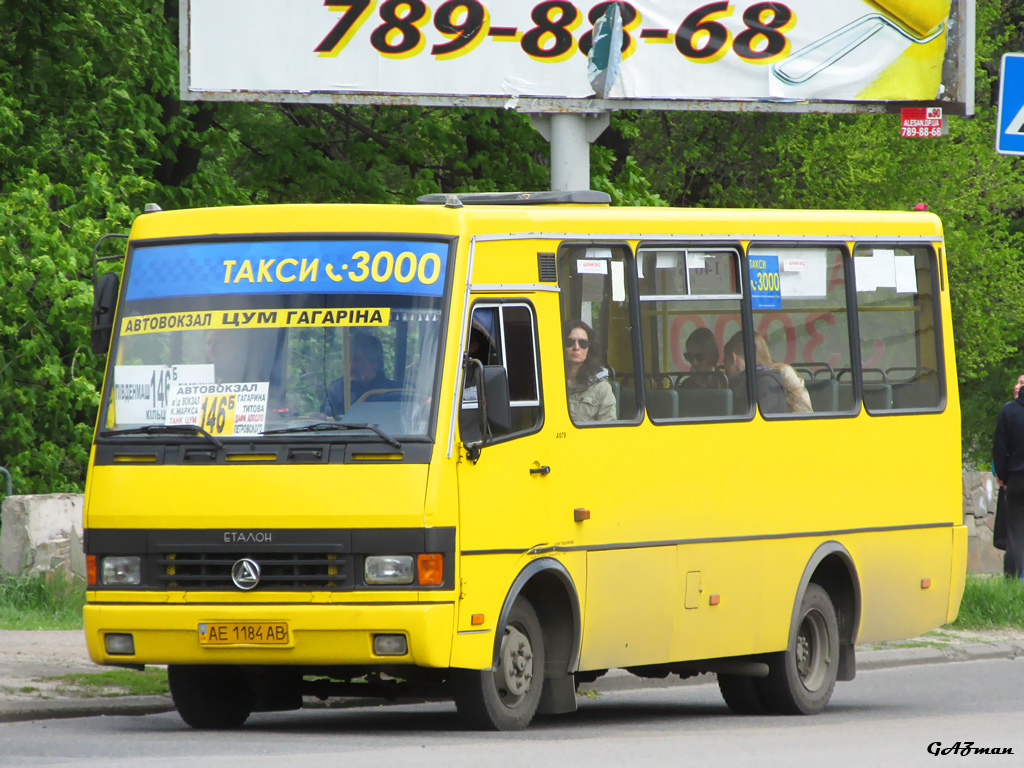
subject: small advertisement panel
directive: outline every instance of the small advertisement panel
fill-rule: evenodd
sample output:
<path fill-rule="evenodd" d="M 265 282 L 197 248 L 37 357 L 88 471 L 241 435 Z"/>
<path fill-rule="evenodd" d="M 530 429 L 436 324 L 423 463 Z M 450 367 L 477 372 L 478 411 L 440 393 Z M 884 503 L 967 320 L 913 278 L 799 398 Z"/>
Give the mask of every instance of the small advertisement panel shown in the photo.
<path fill-rule="evenodd" d="M 646 108 L 681 109 L 686 101 L 754 100 L 771 103 L 912 101 L 951 104 L 967 102 L 967 74 L 972 72 L 972 0 L 789 0 L 785 2 L 674 0 L 636 0 L 618 3 L 622 20 L 622 71 L 605 99 L 596 98 L 587 73 L 594 26 L 611 4 L 589 0 L 330 0 L 188 0 L 182 30 L 182 95 L 194 99 L 297 101 L 452 104 L 541 108 L 550 101 L 591 99 L 603 109 L 653 102 Z"/>

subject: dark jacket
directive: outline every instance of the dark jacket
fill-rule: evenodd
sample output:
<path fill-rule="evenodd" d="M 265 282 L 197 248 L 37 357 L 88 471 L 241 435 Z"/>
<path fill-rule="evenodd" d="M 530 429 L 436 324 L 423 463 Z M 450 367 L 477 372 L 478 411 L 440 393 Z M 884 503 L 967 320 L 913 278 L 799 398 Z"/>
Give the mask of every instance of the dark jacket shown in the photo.
<path fill-rule="evenodd" d="M 321 404 L 321 411 L 329 417 L 344 414 L 344 379 L 337 379 L 330 384 L 327 391 L 327 395 Z M 356 403 L 365 393 L 375 390 L 388 390 L 398 388 L 397 383 L 386 378 L 382 372 L 378 371 L 376 376 L 371 382 L 352 382 L 350 388 L 351 403 Z"/>
<path fill-rule="evenodd" d="M 1006 484 L 1009 474 L 1024 472 L 1024 389 L 1022 389 L 1016 400 L 1005 403 L 998 418 L 993 444 L 993 465 L 996 476 Z"/>
<path fill-rule="evenodd" d="M 767 366 L 758 364 L 756 368 L 757 394 L 758 405 L 762 414 L 775 414 L 787 412 L 786 391 L 781 374 L 776 370 Z M 732 387 L 734 404 L 733 414 L 742 414 L 748 410 L 749 404 L 747 395 L 746 376 L 738 384 Z"/>
<path fill-rule="evenodd" d="M 773 368 L 759 364 L 756 368 L 758 396 L 758 404 L 762 414 L 768 414 L 787 413 L 786 389 L 780 372 Z"/>

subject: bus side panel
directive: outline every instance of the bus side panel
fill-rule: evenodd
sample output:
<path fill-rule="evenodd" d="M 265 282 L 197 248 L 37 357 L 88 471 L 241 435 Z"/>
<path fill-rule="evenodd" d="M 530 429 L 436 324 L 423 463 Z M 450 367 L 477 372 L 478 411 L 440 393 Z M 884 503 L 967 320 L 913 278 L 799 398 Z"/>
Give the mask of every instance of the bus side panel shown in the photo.
<path fill-rule="evenodd" d="M 965 588 L 966 576 L 966 568 L 968 553 L 968 532 L 966 526 L 958 526 L 953 529 L 953 552 L 949 601 L 946 619 L 946 623 L 950 623 L 956 620 Z"/>
<path fill-rule="evenodd" d="M 950 562 L 954 562 L 953 537 L 949 528 L 942 527 L 850 536 L 844 541 L 853 558 L 860 577 L 862 604 L 861 622 L 857 643 L 915 637 L 942 625 L 947 619 L 952 591 Z"/>
<path fill-rule="evenodd" d="M 676 546 L 590 551 L 587 557 L 588 585 L 580 669 L 596 669 L 662 663 L 668 659 L 671 640 L 672 616 L 680 597 L 678 585 L 670 576 L 676 572 Z"/>
<path fill-rule="evenodd" d="M 682 596 L 676 605 L 671 660 L 685 660 L 743 655 L 785 649 L 788 637 L 789 617 L 803 566 L 818 543 L 803 539 L 772 542 L 744 541 L 686 544 L 679 547 L 679 578 Z"/>

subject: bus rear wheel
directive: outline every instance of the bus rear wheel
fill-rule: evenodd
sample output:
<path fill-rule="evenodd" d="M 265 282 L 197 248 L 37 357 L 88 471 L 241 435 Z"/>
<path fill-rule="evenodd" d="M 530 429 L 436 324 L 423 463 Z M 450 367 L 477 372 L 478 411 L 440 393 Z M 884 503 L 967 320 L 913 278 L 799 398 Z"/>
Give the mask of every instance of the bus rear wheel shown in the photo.
<path fill-rule="evenodd" d="M 520 730 L 528 726 L 537 711 L 544 679 L 545 657 L 542 629 L 532 605 L 524 599 L 519 599 L 513 606 L 504 625 L 496 669 L 479 671 L 473 670 L 462 672 L 456 680 L 455 701 L 459 715 L 468 726 L 482 730 Z"/>
<path fill-rule="evenodd" d="M 797 630 L 792 646 L 784 652 L 773 654 L 769 662 L 769 675 L 764 681 L 764 692 L 772 708 L 783 714 L 815 714 L 823 710 L 831 697 L 837 679 L 839 660 L 838 622 L 834 606 L 827 592 L 817 584 L 809 584 L 802 599 L 797 622 Z"/>
<path fill-rule="evenodd" d="M 173 701 L 179 714 L 186 724 L 197 729 L 230 729 L 240 727 L 251 713 L 255 702 L 255 694 L 242 671 L 234 667 L 195 665 L 168 665 L 168 682 Z"/>

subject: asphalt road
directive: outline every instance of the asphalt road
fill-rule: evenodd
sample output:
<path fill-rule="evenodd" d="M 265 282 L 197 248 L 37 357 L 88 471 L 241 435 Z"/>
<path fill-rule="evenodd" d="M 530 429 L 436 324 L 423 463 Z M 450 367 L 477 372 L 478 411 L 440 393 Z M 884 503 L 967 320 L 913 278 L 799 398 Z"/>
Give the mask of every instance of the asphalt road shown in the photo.
<path fill-rule="evenodd" d="M 740 717 L 729 714 L 714 684 L 608 691 L 592 699 L 582 698 L 577 714 L 541 719 L 522 733 L 496 734 L 462 731 L 451 704 L 429 704 L 253 715 L 241 731 L 226 733 L 190 731 L 174 713 L 143 716 L 113 716 L 0 723 L 0 765 L 128 768 L 192 765 L 258 768 L 410 765 L 428 767 L 557 765 L 561 768 L 610 765 L 737 766 L 933 766 L 952 761 L 958 765 L 1024 765 L 1024 659 L 1004 658 L 874 669 L 858 673 L 856 681 L 839 684 L 826 712 L 816 717 Z M 963 748 L 969 741 L 972 748 L 1013 749 L 1013 754 L 990 755 L 930 754 L 929 749 Z"/>

